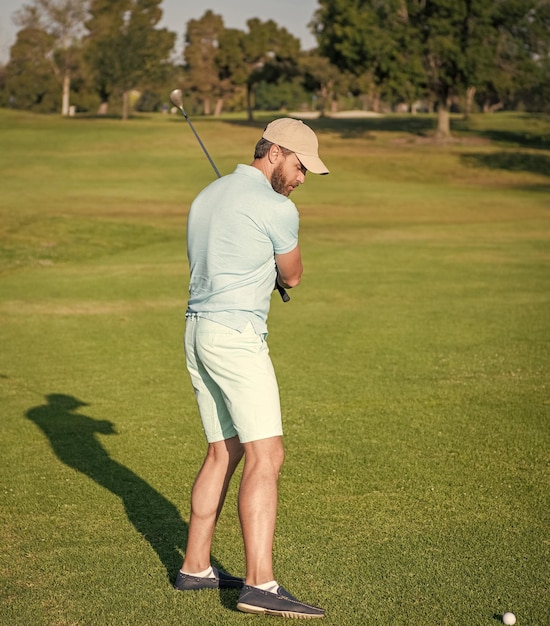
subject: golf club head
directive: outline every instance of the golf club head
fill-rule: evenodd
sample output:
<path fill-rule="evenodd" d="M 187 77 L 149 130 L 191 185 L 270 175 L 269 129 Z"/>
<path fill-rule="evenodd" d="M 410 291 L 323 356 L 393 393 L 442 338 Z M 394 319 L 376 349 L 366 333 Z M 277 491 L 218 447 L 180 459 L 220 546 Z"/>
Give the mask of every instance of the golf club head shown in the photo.
<path fill-rule="evenodd" d="M 182 90 L 180 89 L 174 89 L 170 94 L 170 99 L 173 105 L 177 107 L 179 110 L 183 109 Z"/>

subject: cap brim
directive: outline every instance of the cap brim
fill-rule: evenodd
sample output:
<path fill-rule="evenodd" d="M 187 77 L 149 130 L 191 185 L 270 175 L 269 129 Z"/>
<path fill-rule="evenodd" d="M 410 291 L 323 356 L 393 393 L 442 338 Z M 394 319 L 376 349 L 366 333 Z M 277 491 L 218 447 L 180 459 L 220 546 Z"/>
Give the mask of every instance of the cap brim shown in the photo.
<path fill-rule="evenodd" d="M 298 153 L 295 153 L 298 158 L 307 170 L 315 174 L 324 175 L 329 174 L 329 170 L 319 157 L 312 155 L 306 155 Z"/>

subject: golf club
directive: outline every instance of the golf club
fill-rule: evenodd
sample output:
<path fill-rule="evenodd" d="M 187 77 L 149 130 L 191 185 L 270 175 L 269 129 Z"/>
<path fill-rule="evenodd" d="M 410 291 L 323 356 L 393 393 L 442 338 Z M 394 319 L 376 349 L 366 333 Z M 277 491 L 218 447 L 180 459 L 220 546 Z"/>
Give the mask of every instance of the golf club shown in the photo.
<path fill-rule="evenodd" d="M 188 123 L 204 153 L 208 159 L 218 178 L 222 176 L 221 175 L 200 138 L 186 112 L 183 106 L 182 89 L 174 89 L 170 94 L 170 99 L 173 105 L 181 112 Z M 281 287 L 276 281 L 276 287 L 280 294 L 283 302 L 288 302 L 291 298 L 283 287 Z"/>
<path fill-rule="evenodd" d="M 203 143 L 195 129 L 184 108 L 183 107 L 182 93 L 181 89 L 174 89 L 170 95 L 170 99 L 173 105 L 181 112 L 188 123 L 196 138 L 209 161 L 213 168 L 218 178 L 222 177 Z"/>

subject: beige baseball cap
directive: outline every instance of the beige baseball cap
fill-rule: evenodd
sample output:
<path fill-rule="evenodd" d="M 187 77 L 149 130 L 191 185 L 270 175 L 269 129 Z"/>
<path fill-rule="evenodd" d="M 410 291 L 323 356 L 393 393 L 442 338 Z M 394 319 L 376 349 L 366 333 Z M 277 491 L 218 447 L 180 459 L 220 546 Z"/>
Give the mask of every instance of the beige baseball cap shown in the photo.
<path fill-rule="evenodd" d="M 300 120 L 289 118 L 281 118 L 275 120 L 268 124 L 263 133 L 263 138 L 269 141 L 294 152 L 305 168 L 315 174 L 328 174 L 329 170 L 321 160 L 318 155 L 318 140 L 313 130 Z"/>

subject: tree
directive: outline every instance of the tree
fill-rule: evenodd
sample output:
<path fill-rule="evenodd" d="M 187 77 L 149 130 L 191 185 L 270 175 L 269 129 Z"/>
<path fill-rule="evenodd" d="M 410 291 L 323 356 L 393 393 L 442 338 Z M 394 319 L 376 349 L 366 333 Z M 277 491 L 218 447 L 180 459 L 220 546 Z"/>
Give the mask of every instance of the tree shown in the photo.
<path fill-rule="evenodd" d="M 161 77 L 172 69 L 168 59 L 174 46 L 176 34 L 164 29 L 155 29 L 162 16 L 160 6 L 161 0 L 91 0 L 90 11 L 91 19 L 86 23 L 89 33 L 86 42 L 86 57 L 93 74 L 95 85 L 102 102 L 102 112 L 105 112 L 110 97 L 114 92 L 122 94 L 122 120 L 128 119 L 130 91 Z"/>
<path fill-rule="evenodd" d="M 492 30 L 491 15 L 496 3 L 471 0 L 426 0 L 421 2 L 407 2 L 408 10 L 407 20 L 419 42 L 421 60 L 429 96 L 435 101 L 438 113 L 437 136 L 443 138 L 450 137 L 450 110 L 453 97 L 463 96 L 469 87 L 476 84 L 479 77 L 491 63 L 490 34 Z"/>
<path fill-rule="evenodd" d="M 256 108 L 260 110 L 274 110 L 282 112 L 290 110 L 298 110 L 303 108 L 309 102 L 311 95 L 305 89 L 299 76 L 292 81 L 282 79 L 275 83 L 259 82 L 255 89 L 255 100 Z"/>
<path fill-rule="evenodd" d="M 310 51 L 305 53 L 300 57 L 299 62 L 300 70 L 303 76 L 304 87 L 310 92 L 314 92 L 318 99 L 318 110 L 323 117 L 328 107 L 330 109 L 335 101 L 337 93 L 342 91 L 344 86 L 349 82 L 344 74 L 324 56 L 320 56 L 316 51 Z"/>
<path fill-rule="evenodd" d="M 190 20 L 187 25 L 187 29 L 185 38 L 186 42 L 184 53 L 187 71 L 187 76 L 191 89 L 196 92 L 203 103 L 203 112 L 208 116 L 211 112 L 211 98 L 215 92 L 219 92 L 220 84 L 220 79 L 216 62 L 216 57 L 220 46 L 219 41 L 224 29 L 223 18 L 208 10 L 199 20 Z"/>
<path fill-rule="evenodd" d="M 320 0 L 320 8 L 315 14 L 312 26 L 319 43 L 319 51 L 339 67 L 358 77 L 369 77 L 372 85 L 374 103 L 380 96 L 395 97 L 410 101 L 424 90 L 429 89 L 441 104 L 440 110 L 442 115 L 448 99 L 446 75 L 442 70 L 448 69 L 440 54 L 449 48 L 449 57 L 453 59 L 457 52 L 451 41 L 446 43 L 448 48 L 439 44 L 440 33 L 437 20 L 421 25 L 419 17 L 437 4 L 430 0 L 414 0 L 410 3 L 403 0 Z M 439 0 L 451 7 L 465 4 L 459 0 Z M 450 29 L 451 17 L 447 14 L 441 22 Z M 452 79 L 456 80 L 456 72 L 449 69 Z"/>
<path fill-rule="evenodd" d="M 25 29 L 41 30 L 49 35 L 50 48 L 41 51 L 62 86 L 62 103 L 61 112 L 63 116 L 69 114 L 71 76 L 78 67 L 80 55 L 80 40 L 84 30 L 84 24 L 87 12 L 88 0 L 34 0 L 33 4 L 26 5 L 15 15 L 15 22 Z"/>
<path fill-rule="evenodd" d="M 543 110 L 548 100 L 542 93 L 548 88 L 547 68 L 550 61 L 550 3 L 546 0 L 535 2 L 527 2 L 523 0 L 509 0 L 497 3 L 492 14 L 492 28 L 490 32 L 491 41 L 487 47 L 492 51 L 491 63 L 484 68 L 485 72 L 480 74 L 476 88 L 478 99 L 484 110 L 492 110 L 503 107 L 506 102 L 515 102 L 526 97 L 537 110 Z M 542 98 L 531 97 L 538 93 Z"/>
<path fill-rule="evenodd" d="M 28 27 L 18 31 L 16 41 L 10 51 L 10 60 L 5 69 L 4 82 L 5 104 L 15 108 L 51 113 L 58 110 L 60 101 L 58 84 L 51 70 L 51 64 L 47 57 L 54 44 L 53 36 L 40 29 Z"/>
<path fill-rule="evenodd" d="M 453 98 L 461 96 L 489 77 L 499 59 L 510 58 L 513 67 L 527 69 L 548 39 L 548 29 L 540 28 L 537 23 L 541 15 L 547 15 L 548 0 L 496 0 L 490 3 L 479 0 L 320 0 L 312 25 L 318 39 L 320 51 L 339 67 L 355 74 L 371 73 L 375 87 L 382 91 L 410 99 L 423 91 L 436 105 L 438 112 L 437 135 L 444 138 L 450 135 L 450 106 Z M 504 55 L 501 47 L 504 42 L 516 50 L 512 54 Z"/>
<path fill-rule="evenodd" d="M 404 0 L 368 0 L 364 2 L 343 0 L 320 0 L 321 8 L 317 11 L 311 24 L 319 43 L 319 53 L 327 58 L 340 69 L 360 78 L 363 83 L 370 84 L 374 110 L 378 110 L 378 103 L 381 97 L 405 99 L 409 101 L 419 94 L 422 78 L 418 62 L 418 46 L 411 30 L 407 28 L 407 12 Z"/>
<path fill-rule="evenodd" d="M 280 27 L 272 20 L 262 22 L 257 17 L 247 21 L 248 33 L 246 33 L 242 41 L 243 49 L 243 58 L 248 69 L 248 74 L 246 82 L 247 92 L 247 108 L 249 121 L 253 119 L 253 96 L 256 85 L 263 81 L 267 83 L 275 83 L 282 79 L 290 80 L 298 74 L 297 60 L 300 52 L 300 41 L 284 28 Z"/>
<path fill-rule="evenodd" d="M 215 62 L 218 69 L 220 95 L 223 103 L 227 97 L 232 96 L 242 97 L 242 102 L 244 103 L 247 80 L 249 71 L 243 52 L 245 46 L 244 42 L 246 35 L 244 32 L 237 29 L 229 29 L 225 28 L 221 34 L 219 40 L 219 47 L 215 58 Z M 221 107 L 217 107 L 217 112 L 221 112 Z"/>
<path fill-rule="evenodd" d="M 246 90 L 246 99 L 249 120 L 253 120 L 253 108 L 254 92 L 259 83 L 274 84 L 285 80 L 289 81 L 298 75 L 297 59 L 300 51 L 300 42 L 284 28 L 280 28 L 272 19 L 264 23 L 256 17 L 247 21 L 248 32 L 224 28 L 222 18 L 208 10 L 200 20 L 192 20 L 188 23 L 185 54 L 191 88 L 202 96 L 205 113 L 210 113 L 209 97 L 214 94 L 218 96 L 216 113 L 220 112 L 224 97 L 244 86 Z"/>

